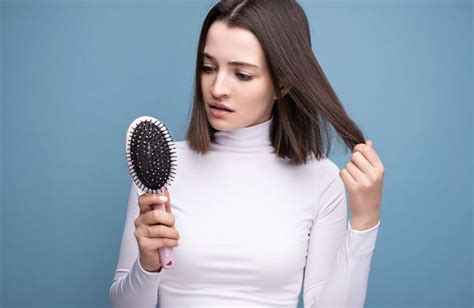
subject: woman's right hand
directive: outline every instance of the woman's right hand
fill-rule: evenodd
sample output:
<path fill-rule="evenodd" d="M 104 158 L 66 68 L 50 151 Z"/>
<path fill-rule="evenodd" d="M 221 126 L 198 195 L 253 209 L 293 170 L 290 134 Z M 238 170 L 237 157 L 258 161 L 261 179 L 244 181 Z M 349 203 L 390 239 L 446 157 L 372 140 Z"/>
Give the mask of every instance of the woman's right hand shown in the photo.
<path fill-rule="evenodd" d="M 134 234 L 138 243 L 140 263 L 144 269 L 150 272 L 157 272 L 161 271 L 161 264 L 158 249 L 165 247 L 174 247 L 178 246 L 179 234 L 175 228 L 175 219 L 171 211 L 169 192 L 165 189 L 165 195 L 161 194 L 149 194 L 145 193 L 139 196 L 138 200 L 140 211 L 140 215 L 134 220 L 135 230 Z M 153 205 L 161 203 L 165 203 L 166 212 L 161 210 L 153 210 Z"/>

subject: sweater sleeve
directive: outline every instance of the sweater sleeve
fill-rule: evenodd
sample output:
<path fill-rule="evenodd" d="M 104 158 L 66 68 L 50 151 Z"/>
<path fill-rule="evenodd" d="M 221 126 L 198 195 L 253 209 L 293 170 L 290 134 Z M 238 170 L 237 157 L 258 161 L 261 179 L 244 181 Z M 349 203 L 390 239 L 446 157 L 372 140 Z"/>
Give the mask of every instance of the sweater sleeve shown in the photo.
<path fill-rule="evenodd" d="M 321 193 L 320 204 L 310 232 L 307 259 L 305 268 L 303 301 L 305 308 L 348 307 L 355 308 L 364 307 L 371 261 L 375 246 L 380 220 L 375 227 L 364 230 L 353 230 L 347 219 L 346 193 L 344 183 L 338 174 Z"/>
<path fill-rule="evenodd" d="M 138 244 L 134 234 L 135 229 L 134 220 L 139 216 L 139 207 L 138 203 L 139 189 L 132 181 L 130 192 L 127 211 L 118 261 L 112 284 L 109 291 L 109 300 L 113 308 L 128 307 L 132 307 L 155 308 L 158 300 L 158 290 L 161 278 L 162 272 L 148 272 L 142 266 L 139 260 Z"/>

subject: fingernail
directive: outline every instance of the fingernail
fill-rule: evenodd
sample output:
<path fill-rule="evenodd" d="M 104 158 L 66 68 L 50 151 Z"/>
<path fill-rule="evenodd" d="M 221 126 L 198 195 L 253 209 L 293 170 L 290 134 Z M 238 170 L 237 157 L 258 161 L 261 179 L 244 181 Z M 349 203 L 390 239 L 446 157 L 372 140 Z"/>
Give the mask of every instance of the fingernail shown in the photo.
<path fill-rule="evenodd" d="M 168 200 L 168 198 L 166 196 L 162 195 L 158 197 L 160 198 L 159 199 L 163 202 L 167 202 Z"/>

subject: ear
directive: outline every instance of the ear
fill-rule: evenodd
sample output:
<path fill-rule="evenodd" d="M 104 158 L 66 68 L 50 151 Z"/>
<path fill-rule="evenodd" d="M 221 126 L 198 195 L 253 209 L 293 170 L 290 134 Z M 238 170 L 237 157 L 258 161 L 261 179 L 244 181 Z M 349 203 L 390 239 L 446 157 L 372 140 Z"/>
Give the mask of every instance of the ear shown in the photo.
<path fill-rule="evenodd" d="M 290 88 L 282 84 L 281 84 L 279 88 L 281 93 L 282 97 L 288 94 L 290 90 Z M 278 99 L 277 98 L 276 94 L 275 96 L 274 94 L 274 100 Z"/>
<path fill-rule="evenodd" d="M 284 86 L 280 86 L 280 90 L 282 94 L 282 96 L 284 96 L 288 94 L 290 90 L 289 88 Z"/>

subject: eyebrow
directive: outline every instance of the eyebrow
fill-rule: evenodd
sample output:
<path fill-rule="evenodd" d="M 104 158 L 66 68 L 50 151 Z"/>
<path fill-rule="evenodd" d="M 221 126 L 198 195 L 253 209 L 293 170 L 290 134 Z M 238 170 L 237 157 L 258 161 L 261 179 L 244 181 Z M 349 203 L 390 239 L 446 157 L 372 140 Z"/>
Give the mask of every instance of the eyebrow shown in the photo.
<path fill-rule="evenodd" d="M 251 67 L 259 69 L 259 66 L 252 64 L 240 61 L 231 61 L 227 63 L 230 65 L 241 67 Z M 209 54 L 205 52 L 203 53 L 203 57 L 208 58 L 212 60 L 216 60 L 214 57 Z"/>

